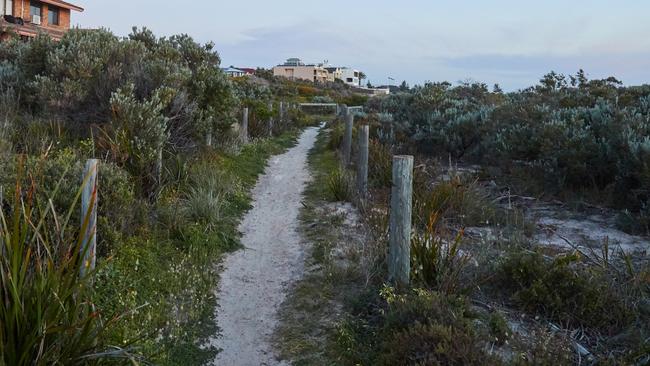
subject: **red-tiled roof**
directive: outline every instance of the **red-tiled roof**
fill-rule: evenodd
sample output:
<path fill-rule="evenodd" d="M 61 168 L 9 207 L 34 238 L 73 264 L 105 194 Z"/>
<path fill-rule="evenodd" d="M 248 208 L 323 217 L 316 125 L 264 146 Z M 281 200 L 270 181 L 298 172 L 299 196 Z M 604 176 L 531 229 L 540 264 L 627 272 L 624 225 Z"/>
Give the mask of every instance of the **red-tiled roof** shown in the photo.
<path fill-rule="evenodd" d="M 77 11 L 82 12 L 85 10 L 84 9 L 76 5 L 60 0 L 40 0 L 41 2 L 57 6 L 66 9 L 74 10 Z"/>

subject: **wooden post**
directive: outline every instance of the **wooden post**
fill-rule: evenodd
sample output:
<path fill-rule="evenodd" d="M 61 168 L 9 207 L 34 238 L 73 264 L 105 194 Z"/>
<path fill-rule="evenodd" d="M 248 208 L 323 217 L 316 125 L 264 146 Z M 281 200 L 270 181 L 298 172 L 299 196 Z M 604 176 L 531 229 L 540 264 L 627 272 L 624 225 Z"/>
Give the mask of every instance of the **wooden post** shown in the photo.
<path fill-rule="evenodd" d="M 279 121 L 280 125 L 284 126 L 284 102 L 280 101 L 279 106 Z"/>
<path fill-rule="evenodd" d="M 368 125 L 363 125 L 359 130 L 359 135 L 358 148 L 359 150 L 357 166 L 357 188 L 361 197 L 362 198 L 366 198 L 368 189 L 368 171 L 369 127 Z"/>
<path fill-rule="evenodd" d="M 158 149 L 156 161 L 154 169 L 155 171 L 156 184 L 159 186 L 161 185 L 162 181 L 163 158 L 163 145 L 161 144 Z"/>
<path fill-rule="evenodd" d="M 211 147 L 212 145 L 212 132 L 211 130 L 206 133 L 206 146 Z"/>
<path fill-rule="evenodd" d="M 352 136 L 354 119 L 354 115 L 348 111 L 346 117 L 345 128 L 345 132 L 343 142 L 343 162 L 346 167 L 350 163 Z"/>
<path fill-rule="evenodd" d="M 273 136 L 273 122 L 274 124 L 273 117 L 273 103 L 271 100 L 268 105 L 269 111 L 270 111 L 270 115 L 268 123 L 268 136 L 271 137 Z"/>
<path fill-rule="evenodd" d="M 243 144 L 247 144 L 248 142 L 248 125 L 249 111 L 248 107 L 243 108 L 243 113 L 242 122 L 240 126 L 240 139 Z"/>
<path fill-rule="evenodd" d="M 83 259 L 82 265 L 80 269 L 80 274 L 83 278 L 88 272 L 94 270 L 96 261 L 97 224 L 98 187 L 98 159 L 89 159 L 86 163 L 83 174 L 82 179 L 81 214 L 81 235 L 83 235 L 80 248 Z"/>
<path fill-rule="evenodd" d="M 410 248 L 411 232 L 412 198 L 413 160 L 413 156 L 393 156 L 391 201 L 389 227 L 389 256 L 388 261 L 389 281 L 401 285 L 408 285 L 410 277 Z"/>

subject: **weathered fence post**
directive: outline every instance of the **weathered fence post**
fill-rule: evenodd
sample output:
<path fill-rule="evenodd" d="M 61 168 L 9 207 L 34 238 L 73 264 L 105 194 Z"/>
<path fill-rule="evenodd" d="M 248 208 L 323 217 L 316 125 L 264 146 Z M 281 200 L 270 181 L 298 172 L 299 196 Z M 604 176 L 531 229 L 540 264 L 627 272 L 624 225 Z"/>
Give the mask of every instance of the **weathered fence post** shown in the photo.
<path fill-rule="evenodd" d="M 279 108 L 279 123 L 282 125 L 284 125 L 284 111 L 285 113 L 284 106 L 284 102 L 280 101 Z"/>
<path fill-rule="evenodd" d="M 211 147 L 212 145 L 212 132 L 211 130 L 206 133 L 206 146 Z"/>
<path fill-rule="evenodd" d="M 163 145 L 161 144 L 158 149 L 157 151 L 157 155 L 156 162 L 154 167 L 155 173 L 156 183 L 159 187 L 161 185 L 162 181 L 163 158 Z"/>
<path fill-rule="evenodd" d="M 346 112 L 345 131 L 343 142 L 343 162 L 346 167 L 350 162 L 351 149 L 352 141 L 352 137 L 354 118 L 354 116 L 349 110 Z"/>
<path fill-rule="evenodd" d="M 274 124 L 273 117 L 273 103 L 271 100 L 268 105 L 270 115 L 268 123 L 268 136 L 271 137 L 273 136 L 273 122 Z"/>
<path fill-rule="evenodd" d="M 411 233 L 412 199 L 413 161 L 413 156 L 393 156 L 391 201 L 390 209 L 389 236 L 389 256 L 388 260 L 389 280 L 390 281 L 400 285 L 408 285 L 410 274 L 410 247 Z"/>
<path fill-rule="evenodd" d="M 86 163 L 82 177 L 81 214 L 81 235 L 83 235 L 80 248 L 83 259 L 82 265 L 80 269 L 80 274 L 83 278 L 88 272 L 94 270 L 96 261 L 97 224 L 98 188 L 98 159 L 89 159 Z"/>
<path fill-rule="evenodd" d="M 248 125 L 249 111 L 248 107 L 243 108 L 243 113 L 242 122 L 240 128 L 240 139 L 243 144 L 247 144 L 248 142 Z"/>
<path fill-rule="evenodd" d="M 359 150 L 357 166 L 357 187 L 361 198 L 366 198 L 367 194 L 368 186 L 368 160 L 369 138 L 369 125 L 363 125 L 359 130 L 359 139 L 358 146 Z"/>

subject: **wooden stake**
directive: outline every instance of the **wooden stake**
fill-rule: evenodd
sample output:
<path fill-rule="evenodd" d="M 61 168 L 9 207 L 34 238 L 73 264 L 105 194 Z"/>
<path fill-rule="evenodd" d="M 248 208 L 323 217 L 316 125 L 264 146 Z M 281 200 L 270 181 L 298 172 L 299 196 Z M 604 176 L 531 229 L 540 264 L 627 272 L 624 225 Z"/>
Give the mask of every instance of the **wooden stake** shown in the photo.
<path fill-rule="evenodd" d="M 357 166 L 357 187 L 361 198 L 366 198 L 368 190 L 368 165 L 369 143 L 369 125 L 363 125 L 359 130 L 359 135 L 358 148 L 359 150 Z"/>
<path fill-rule="evenodd" d="M 248 142 L 248 125 L 249 111 L 248 107 L 243 108 L 243 113 L 242 122 L 240 128 L 240 139 L 243 144 L 247 144 Z"/>
<path fill-rule="evenodd" d="M 388 267 L 389 275 L 389 281 L 404 286 L 409 284 L 410 276 L 410 244 L 411 234 L 412 200 L 413 160 L 413 156 L 393 156 L 391 201 L 390 214 Z"/>
<path fill-rule="evenodd" d="M 352 139 L 353 126 L 354 120 L 354 115 L 348 111 L 346 117 L 345 132 L 343 142 L 343 162 L 346 167 L 350 162 L 351 151 Z"/>
<path fill-rule="evenodd" d="M 83 237 L 80 250 L 83 257 L 83 263 L 80 269 L 80 275 L 83 277 L 90 271 L 94 270 L 96 262 L 97 224 L 98 187 L 98 159 L 89 159 L 86 163 L 83 174 L 82 179 L 81 214 L 81 228 Z"/>

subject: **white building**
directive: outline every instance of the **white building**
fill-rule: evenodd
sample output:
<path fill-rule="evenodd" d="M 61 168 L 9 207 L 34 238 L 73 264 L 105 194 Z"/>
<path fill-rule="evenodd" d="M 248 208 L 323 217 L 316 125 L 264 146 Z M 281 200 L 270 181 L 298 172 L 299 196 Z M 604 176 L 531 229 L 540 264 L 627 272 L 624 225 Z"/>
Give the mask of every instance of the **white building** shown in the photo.
<path fill-rule="evenodd" d="M 326 69 L 329 73 L 330 81 L 340 80 L 346 84 L 352 86 L 359 87 L 361 82 L 360 75 L 361 77 L 361 71 L 357 70 L 346 67 L 326 67 Z"/>
<path fill-rule="evenodd" d="M 352 69 L 347 67 L 345 68 L 341 68 L 341 80 L 345 83 L 352 86 L 360 86 L 361 81 L 360 77 L 361 73 L 359 70 Z"/>
<path fill-rule="evenodd" d="M 246 75 L 246 71 L 239 69 L 236 68 L 232 66 L 231 66 L 227 68 L 222 68 L 222 70 L 227 76 L 234 77 L 241 77 Z"/>

